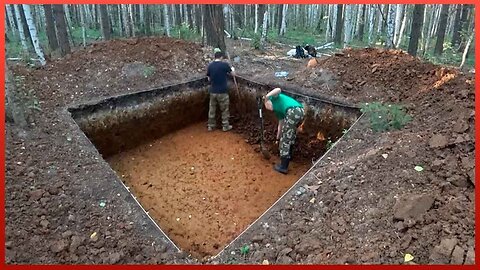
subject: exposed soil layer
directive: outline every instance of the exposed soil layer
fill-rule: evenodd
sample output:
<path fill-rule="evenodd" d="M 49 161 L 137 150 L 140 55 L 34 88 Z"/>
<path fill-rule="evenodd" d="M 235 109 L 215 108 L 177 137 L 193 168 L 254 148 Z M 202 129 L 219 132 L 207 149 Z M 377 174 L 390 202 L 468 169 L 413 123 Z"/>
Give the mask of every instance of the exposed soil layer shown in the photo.
<path fill-rule="evenodd" d="M 268 55 L 234 43 L 231 55 L 239 55 L 241 60 L 234 65 L 239 74 L 269 83 L 308 87 L 311 95 L 326 96 L 354 103 L 379 101 L 402 103 L 413 119 L 403 130 L 373 134 L 366 117 L 307 175 L 301 187 L 295 187 L 275 208 L 275 215 L 270 215 L 254 226 L 211 263 L 268 263 L 375 264 L 403 264 L 404 253 L 413 254 L 415 264 L 449 263 L 454 264 L 473 264 L 475 243 L 474 194 L 475 145 L 474 128 L 474 77 L 454 69 L 430 64 L 396 51 L 372 49 L 345 50 L 342 54 L 325 58 L 315 69 L 305 69 L 307 61 L 282 58 L 289 48 L 269 47 Z M 104 263 L 199 263 L 184 252 L 180 253 L 166 244 L 134 204 L 122 186 L 115 184 L 115 174 L 92 147 L 72 120 L 62 112 L 67 105 L 179 82 L 203 74 L 205 65 L 210 60 L 211 48 L 165 38 L 112 41 L 93 46 L 37 69 L 13 65 L 18 90 L 36 97 L 42 110 L 30 114 L 29 122 L 34 124 L 24 134 L 10 123 L 6 123 L 6 185 L 5 196 L 6 224 L 6 263 Z M 150 77 L 149 71 L 132 62 L 146 62 L 156 70 Z M 286 70 L 290 72 L 288 78 L 275 78 L 274 71 Z M 239 255 L 239 248 L 246 244 L 252 248 L 247 256 Z M 420 210 L 406 214 L 413 204 L 421 204 Z M 417 164 L 425 168 L 421 173 L 413 169 Z M 105 207 L 98 206 L 101 200 L 105 201 Z"/>
<path fill-rule="evenodd" d="M 254 151 L 250 144 L 245 142 L 243 137 L 235 133 L 218 131 L 208 132 L 204 123 L 199 123 L 169 134 L 161 138 L 126 152 L 110 157 L 107 161 L 137 197 L 140 202 L 172 240 L 181 248 L 199 257 L 215 255 L 267 209 L 308 169 L 309 165 L 292 162 L 289 175 L 282 175 L 272 170 L 273 159 L 269 161 L 263 158 L 261 154 Z"/>

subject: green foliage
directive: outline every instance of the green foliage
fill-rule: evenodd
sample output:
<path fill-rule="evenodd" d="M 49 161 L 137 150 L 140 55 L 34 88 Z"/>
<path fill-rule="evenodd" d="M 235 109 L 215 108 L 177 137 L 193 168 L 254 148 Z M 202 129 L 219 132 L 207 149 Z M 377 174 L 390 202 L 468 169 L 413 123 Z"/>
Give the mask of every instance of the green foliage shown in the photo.
<path fill-rule="evenodd" d="M 459 66 L 462 60 L 463 52 L 457 52 L 456 48 L 453 48 L 449 42 L 444 44 L 444 49 L 442 55 L 438 56 L 433 54 L 433 51 L 429 51 L 423 56 L 426 60 L 430 61 L 435 64 L 444 65 L 450 65 Z M 474 67 L 475 61 L 474 57 L 474 53 L 470 53 L 466 59 L 465 66 L 470 67 Z"/>
<path fill-rule="evenodd" d="M 245 245 L 240 248 L 240 253 L 245 256 L 246 255 L 248 254 L 250 250 L 250 246 L 245 244 Z"/>
<path fill-rule="evenodd" d="M 400 129 L 404 127 L 407 123 L 411 121 L 411 117 L 405 113 L 402 106 L 398 105 L 385 105 L 378 102 L 374 102 L 372 103 L 366 103 L 361 107 L 361 111 L 369 117 L 372 128 L 375 132 L 380 132 L 395 129 Z"/>
<path fill-rule="evenodd" d="M 329 150 L 333 145 L 333 143 L 330 137 L 329 137 L 326 144 L 326 149 Z"/>
<path fill-rule="evenodd" d="M 87 27 L 85 28 L 86 38 L 86 43 L 88 44 L 96 40 L 100 40 L 102 39 L 102 35 L 100 29 L 92 29 Z M 82 27 L 71 27 L 71 33 L 74 43 L 78 45 L 79 44 L 83 44 L 83 31 Z"/>
<path fill-rule="evenodd" d="M 190 27 L 187 23 L 182 23 L 182 25 L 173 27 L 172 32 L 173 33 L 175 33 L 176 37 L 180 39 L 183 39 L 189 41 L 194 41 L 199 39 L 199 35 L 192 29 Z"/>
<path fill-rule="evenodd" d="M 254 35 L 251 42 L 251 46 L 255 49 L 261 49 L 260 35 L 259 34 L 255 34 L 257 35 Z"/>

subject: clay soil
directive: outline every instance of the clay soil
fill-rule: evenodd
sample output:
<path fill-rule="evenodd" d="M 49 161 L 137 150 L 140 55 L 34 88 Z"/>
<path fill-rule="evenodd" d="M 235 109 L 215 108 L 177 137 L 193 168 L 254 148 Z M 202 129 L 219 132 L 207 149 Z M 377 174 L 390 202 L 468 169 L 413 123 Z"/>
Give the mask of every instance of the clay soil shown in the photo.
<path fill-rule="evenodd" d="M 415 264 L 474 264 L 475 229 L 474 208 L 475 203 L 474 188 L 475 151 L 474 120 L 475 80 L 473 74 L 452 68 L 433 65 L 398 51 L 371 49 L 344 50 L 339 54 L 321 58 L 319 65 L 312 69 L 306 69 L 307 60 L 288 59 L 284 54 L 289 48 L 273 45 L 265 52 L 251 50 L 247 44 L 229 43 L 232 48 L 231 57 L 240 56 L 240 62 L 234 65 L 240 74 L 263 82 L 307 88 L 309 94 L 360 105 L 365 102 L 377 101 L 404 105 L 413 120 L 402 129 L 378 133 L 372 132 L 367 118 L 363 118 L 305 177 L 304 181 L 290 192 L 266 215 L 216 258 L 206 261 L 195 260 L 186 252 L 178 252 L 165 241 L 138 208 L 123 187 L 115 182 L 116 175 L 81 133 L 71 118 L 65 117 L 64 108 L 68 105 L 187 80 L 204 74 L 212 49 L 174 39 L 153 38 L 147 39 L 118 40 L 94 45 L 37 69 L 11 63 L 18 90 L 25 94 L 26 102 L 39 101 L 40 110 L 29 109 L 29 128 L 23 131 L 11 123 L 6 123 L 6 182 L 5 199 L 6 221 L 6 262 L 18 264 L 32 263 L 79 264 L 139 263 L 143 264 L 178 263 L 321 264 L 403 264 L 406 252 L 413 255 Z M 290 71 L 288 78 L 274 78 L 274 71 Z M 248 254 L 240 255 L 239 248 L 245 245 L 251 246 Z M 425 168 L 421 173 L 413 170 L 418 164 Z M 411 203 L 422 206 L 412 212 Z M 232 210 L 236 205 L 222 205 Z"/>
<path fill-rule="evenodd" d="M 108 158 L 107 161 L 137 197 L 142 205 L 153 217 L 159 225 L 178 246 L 198 257 L 215 255 L 272 205 L 288 188 L 308 170 L 308 164 L 299 164 L 292 162 L 289 175 L 280 175 L 272 169 L 273 160 L 267 160 L 260 154 L 237 133 L 220 131 L 208 132 L 203 122 L 188 127 L 136 148 Z"/>

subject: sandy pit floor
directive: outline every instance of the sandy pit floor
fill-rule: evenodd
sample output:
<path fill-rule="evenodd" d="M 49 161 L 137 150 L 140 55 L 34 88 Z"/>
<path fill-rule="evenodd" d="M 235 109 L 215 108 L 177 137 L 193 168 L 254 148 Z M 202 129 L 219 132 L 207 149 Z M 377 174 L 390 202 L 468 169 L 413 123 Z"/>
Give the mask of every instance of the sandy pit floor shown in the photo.
<path fill-rule="evenodd" d="M 173 241 L 183 250 L 187 250 L 197 257 L 216 254 L 273 204 L 289 187 L 307 171 L 308 165 L 291 162 L 289 175 L 282 175 L 271 169 L 276 159 L 266 160 L 240 135 L 233 132 L 223 132 L 219 130 L 212 132 L 206 130 L 205 124 L 199 123 L 170 134 L 157 140 L 111 157 L 107 160 L 144 207 Z"/>

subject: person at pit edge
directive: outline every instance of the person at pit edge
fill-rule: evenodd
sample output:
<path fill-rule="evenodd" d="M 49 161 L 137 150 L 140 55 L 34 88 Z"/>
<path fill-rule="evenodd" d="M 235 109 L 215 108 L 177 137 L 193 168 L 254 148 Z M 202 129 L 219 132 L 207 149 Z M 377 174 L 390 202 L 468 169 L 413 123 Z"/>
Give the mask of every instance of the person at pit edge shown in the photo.
<path fill-rule="evenodd" d="M 279 142 L 279 150 L 281 162 L 275 165 L 274 170 L 287 175 L 289 163 L 291 158 L 291 148 L 292 150 L 296 139 L 297 128 L 303 121 L 305 112 L 302 104 L 296 100 L 282 93 L 280 88 L 275 88 L 264 97 L 264 104 L 267 109 L 274 112 L 275 115 L 278 120 L 277 136 L 276 137 Z"/>
<path fill-rule="evenodd" d="M 215 48 L 214 53 L 215 60 L 208 65 L 207 70 L 207 77 L 211 84 L 209 91 L 210 97 L 209 104 L 208 123 L 207 125 L 208 131 L 213 131 L 216 126 L 216 116 L 215 118 L 217 103 L 221 109 L 222 121 L 222 131 L 228 131 L 232 129 L 232 125 L 229 124 L 229 119 L 230 115 L 229 110 L 229 97 L 227 83 L 227 78 L 228 74 L 235 75 L 234 68 L 227 63 L 223 61 L 225 55 L 217 48 Z"/>

